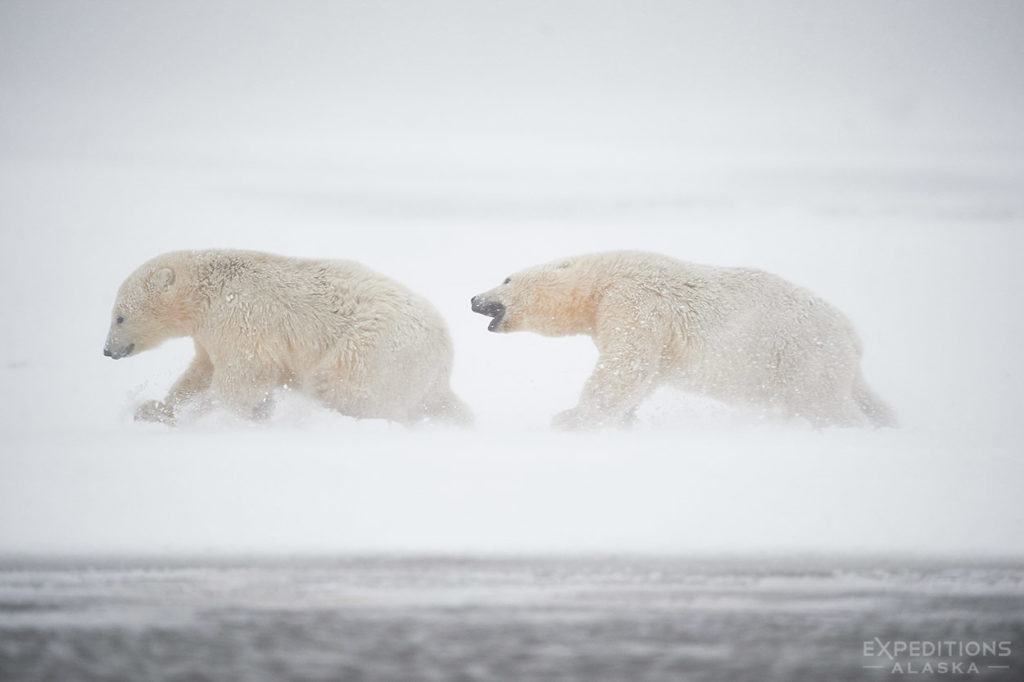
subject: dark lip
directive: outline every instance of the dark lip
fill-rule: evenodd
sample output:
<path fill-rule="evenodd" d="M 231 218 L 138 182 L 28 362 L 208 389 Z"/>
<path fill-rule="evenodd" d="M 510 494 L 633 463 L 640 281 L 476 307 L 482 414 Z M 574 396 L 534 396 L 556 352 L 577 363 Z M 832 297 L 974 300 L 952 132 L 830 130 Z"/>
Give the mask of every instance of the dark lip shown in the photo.
<path fill-rule="evenodd" d="M 504 308 L 496 315 L 495 315 L 488 325 L 487 329 L 491 332 L 498 332 L 498 327 L 503 319 L 504 315 Z"/>

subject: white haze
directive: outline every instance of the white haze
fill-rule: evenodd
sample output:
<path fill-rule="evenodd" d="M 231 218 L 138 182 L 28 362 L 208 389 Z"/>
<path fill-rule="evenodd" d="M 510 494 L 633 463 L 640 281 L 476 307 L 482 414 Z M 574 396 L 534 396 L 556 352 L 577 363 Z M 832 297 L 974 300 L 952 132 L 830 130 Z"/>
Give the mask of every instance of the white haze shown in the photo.
<path fill-rule="evenodd" d="M 1022 293 L 1024 189 L 1024 8 L 1017 2 L 886 2 L 851 3 L 529 2 L 182 2 L 0 3 L 0 438 L 0 554 L 433 552 L 920 553 L 963 556 L 1024 555 Z M 300 256 L 354 258 L 403 282 L 433 301 L 448 320 L 456 344 L 455 389 L 477 412 L 475 430 L 415 429 L 345 418 L 288 395 L 269 424 L 252 425 L 219 413 L 177 430 L 130 420 L 135 403 L 162 395 L 188 362 L 191 343 L 180 341 L 117 363 L 101 356 L 115 288 L 144 259 L 166 250 L 210 247 L 252 248 Z M 565 255 L 615 248 L 648 249 L 699 262 L 764 268 L 810 288 L 848 313 L 865 341 L 865 376 L 901 415 L 901 430 L 813 430 L 799 423 L 763 423 L 716 404 L 671 391 L 656 394 L 633 431 L 563 434 L 548 430 L 550 416 L 573 404 L 596 356 L 589 339 L 490 334 L 468 300 L 519 268 Z"/>

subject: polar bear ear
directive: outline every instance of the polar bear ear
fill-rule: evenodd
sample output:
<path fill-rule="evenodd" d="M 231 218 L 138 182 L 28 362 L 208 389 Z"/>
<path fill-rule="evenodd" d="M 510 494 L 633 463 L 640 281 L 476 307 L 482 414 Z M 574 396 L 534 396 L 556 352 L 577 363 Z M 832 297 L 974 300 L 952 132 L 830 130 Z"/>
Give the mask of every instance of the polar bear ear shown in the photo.
<path fill-rule="evenodd" d="M 174 283 L 175 277 L 174 271 L 170 268 L 165 267 L 157 270 L 148 277 L 147 283 L 151 289 L 159 291 L 168 288 Z"/>

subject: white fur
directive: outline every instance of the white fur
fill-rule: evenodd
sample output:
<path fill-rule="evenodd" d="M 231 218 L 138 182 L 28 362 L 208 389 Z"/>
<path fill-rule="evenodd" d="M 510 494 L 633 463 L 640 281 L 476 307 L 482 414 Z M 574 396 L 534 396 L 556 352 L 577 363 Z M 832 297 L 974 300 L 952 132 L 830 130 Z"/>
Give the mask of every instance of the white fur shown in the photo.
<path fill-rule="evenodd" d="M 257 252 L 212 250 L 173 252 L 162 255 L 141 266 L 121 286 L 113 312 L 106 350 L 113 355 L 141 352 L 170 337 L 191 336 L 195 341 L 196 357 L 163 401 L 141 405 L 136 418 L 172 421 L 185 403 L 205 404 L 208 391 L 242 415 L 259 418 L 268 415 L 273 391 L 284 386 L 303 392 L 346 415 L 410 423 L 432 417 L 459 422 L 471 421 L 470 412 L 449 388 L 453 349 L 444 321 L 431 304 L 399 284 L 355 262 L 296 259 Z"/>
<path fill-rule="evenodd" d="M 596 368 L 584 387 L 578 406 L 557 416 L 554 423 L 567 428 L 627 422 L 635 409 L 659 385 L 672 385 L 728 402 L 748 404 L 785 415 L 805 417 L 816 425 L 896 425 L 893 413 L 869 390 L 860 372 L 861 344 L 850 322 L 840 311 L 810 292 L 769 273 L 751 269 L 713 267 L 687 263 L 654 253 L 610 252 L 563 259 L 512 275 L 507 282 L 475 298 L 476 303 L 497 302 L 507 308 L 495 331 L 528 330 L 550 335 L 591 334 L 600 353 Z"/>

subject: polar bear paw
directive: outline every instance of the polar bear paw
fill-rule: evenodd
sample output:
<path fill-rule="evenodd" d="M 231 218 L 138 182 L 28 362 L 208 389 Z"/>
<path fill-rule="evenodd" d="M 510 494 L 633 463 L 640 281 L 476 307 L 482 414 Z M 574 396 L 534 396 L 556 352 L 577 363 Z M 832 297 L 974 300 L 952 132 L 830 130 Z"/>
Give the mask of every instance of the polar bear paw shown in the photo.
<path fill-rule="evenodd" d="M 134 417 L 135 421 L 146 421 L 163 423 L 173 425 L 175 422 L 175 415 L 172 407 L 164 402 L 155 400 L 150 400 L 139 405 L 135 412 Z"/>
<path fill-rule="evenodd" d="M 573 408 L 559 413 L 554 416 L 551 423 L 553 428 L 564 430 L 583 430 L 594 426 L 579 409 Z"/>
<path fill-rule="evenodd" d="M 561 430 L 593 430 L 605 428 L 620 428 L 627 429 L 632 427 L 638 422 L 634 408 L 630 410 L 621 416 L 612 417 L 582 410 L 578 408 L 573 408 L 556 414 L 552 420 L 552 427 Z"/>

